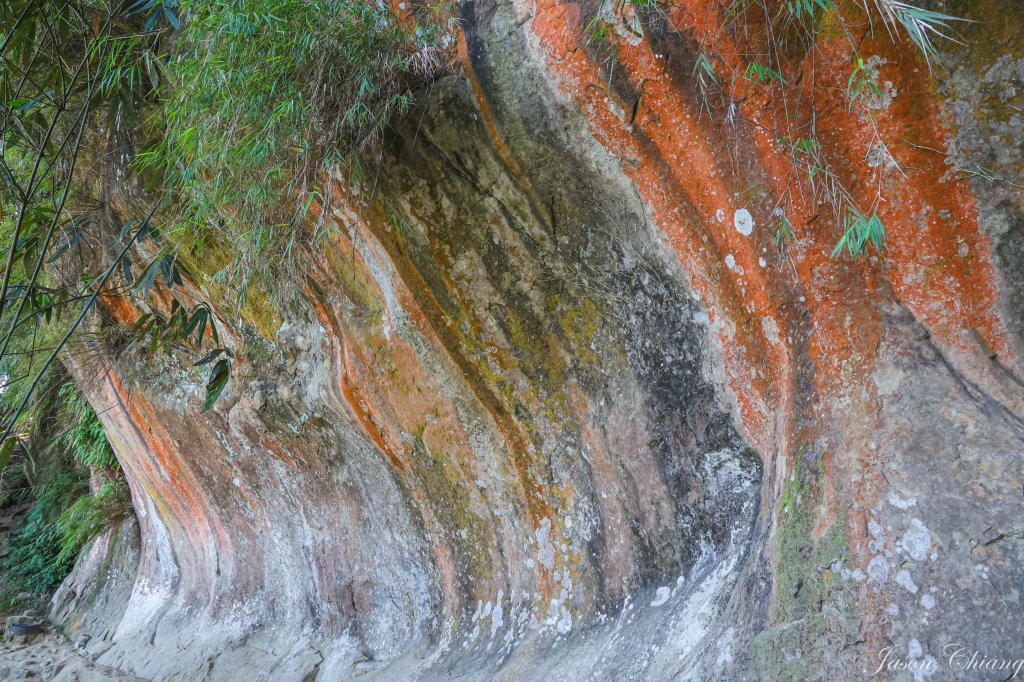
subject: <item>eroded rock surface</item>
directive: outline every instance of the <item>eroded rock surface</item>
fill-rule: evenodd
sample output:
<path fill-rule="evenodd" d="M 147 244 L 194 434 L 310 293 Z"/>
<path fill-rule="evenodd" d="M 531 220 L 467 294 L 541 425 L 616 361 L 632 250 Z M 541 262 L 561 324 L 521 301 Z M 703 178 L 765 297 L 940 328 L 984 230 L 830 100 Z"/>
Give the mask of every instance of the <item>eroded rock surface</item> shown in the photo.
<path fill-rule="evenodd" d="M 58 634 L 46 633 L 36 636 L 28 643 L 0 642 L 0 678 L 8 682 L 32 682 L 40 680 L 59 682 L 135 682 L 141 679 L 106 666 L 96 664 L 80 652 L 65 638 Z"/>
<path fill-rule="evenodd" d="M 746 191 L 779 172 L 773 142 L 762 124 L 770 103 L 750 96 L 732 121 L 707 114 L 692 78 L 698 33 L 716 29 L 717 4 L 682 1 L 638 43 L 619 50 L 614 76 L 601 52 L 581 47 L 580 34 L 596 7 L 548 2 L 464 2 L 460 74 L 433 83 L 409 121 L 383 143 L 373 206 L 341 215 L 346 228 L 304 261 L 304 275 L 285 304 L 252 306 L 226 334 L 237 355 L 231 387 L 212 411 L 201 412 L 202 370 L 130 354 L 98 378 L 78 368 L 131 484 L 140 532 L 127 525 L 101 538 L 57 597 L 54 613 L 100 662 L 151 679 L 271 680 L 402 679 L 855 679 L 875 669 L 886 646 L 912 661 L 941 660 L 944 646 L 955 642 L 992 658 L 1021 659 L 1024 623 L 1017 615 L 1024 562 L 1024 433 L 1020 354 L 1020 154 L 1024 67 L 1020 8 L 1009 0 L 959 4 L 960 13 L 977 19 L 935 80 L 882 32 L 860 45 L 887 84 L 877 127 L 904 174 L 890 174 L 879 209 L 891 242 L 882 258 L 829 259 L 837 235 L 811 197 L 794 198 L 798 240 L 781 256 L 774 243 L 771 207 Z M 840 104 L 820 116 L 820 139 L 853 187 L 867 193 L 879 159 L 857 113 Z M 825 35 L 817 80 L 804 91 L 833 98 L 848 76 L 848 42 Z M 942 679 L 977 674 L 941 669 Z"/>

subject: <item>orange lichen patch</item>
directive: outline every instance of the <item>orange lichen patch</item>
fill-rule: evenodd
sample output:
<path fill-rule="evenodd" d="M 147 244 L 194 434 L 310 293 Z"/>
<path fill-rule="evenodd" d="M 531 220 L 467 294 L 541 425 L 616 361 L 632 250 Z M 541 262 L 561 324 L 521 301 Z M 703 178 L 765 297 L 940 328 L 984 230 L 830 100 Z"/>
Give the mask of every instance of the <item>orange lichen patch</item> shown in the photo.
<path fill-rule="evenodd" d="M 994 350 L 1015 364 L 1016 360 L 1005 325 L 995 311 L 999 285 L 989 238 L 978 230 L 978 211 L 966 179 L 953 177 L 943 155 L 933 150 L 945 148 L 950 133 L 924 61 L 907 64 L 907 45 L 896 45 L 885 35 L 867 39 L 860 49 L 865 54 L 876 54 L 890 60 L 881 70 L 881 80 L 892 82 L 896 94 L 877 117 L 878 132 L 905 174 L 890 172 L 891 181 L 881 188 L 882 201 L 878 213 L 888 227 L 889 247 L 885 261 L 892 268 L 888 279 L 898 296 L 944 345 L 970 355 L 978 353 L 977 342 L 962 332 L 972 329 Z M 877 171 L 864 162 L 873 142 L 871 127 L 849 117 L 827 116 L 820 121 L 835 145 L 843 147 L 857 185 L 868 187 Z M 848 47 L 832 44 L 824 51 L 838 81 L 849 68 Z"/>
<path fill-rule="evenodd" d="M 685 0 L 672 4 L 666 15 L 670 23 L 676 30 L 690 32 L 701 44 L 713 50 L 715 60 L 723 62 L 728 72 L 739 74 L 743 72 L 747 65 L 743 58 L 741 46 L 734 39 L 734 33 L 728 30 L 730 24 L 736 21 L 737 17 L 734 12 L 731 20 L 724 10 L 728 9 L 720 3 L 707 0 Z M 730 91 L 731 98 L 738 101 L 753 96 L 755 101 L 762 102 L 768 99 L 767 95 L 758 96 L 758 91 L 751 88 L 749 82 L 741 78 L 729 78 L 725 85 Z M 744 14 L 760 15 L 761 10 L 760 6 L 752 4 L 745 7 Z M 752 36 L 748 30 L 742 33 L 749 41 Z M 757 16 L 750 21 L 763 21 L 762 17 Z"/>
<path fill-rule="evenodd" d="M 135 324 L 141 316 L 140 311 L 108 284 L 100 295 L 100 301 L 117 323 L 127 326 Z"/>
<path fill-rule="evenodd" d="M 828 257 L 838 236 L 833 207 L 822 203 L 819 193 L 806 186 L 806 169 L 798 167 L 779 139 L 811 134 L 796 131 L 809 129 L 812 117 L 809 111 L 787 111 L 784 99 L 773 96 L 769 88 L 752 84 L 744 78 L 732 77 L 732 91 L 744 118 L 752 124 L 753 131 L 745 138 L 750 158 L 756 159 L 767 185 L 777 197 L 785 196 L 785 213 L 797 229 L 798 246 L 789 262 L 800 288 L 811 301 L 797 303 L 777 287 L 768 289 L 780 325 L 788 334 L 803 334 L 798 323 L 800 311 L 807 312 L 813 333 L 808 340 L 808 352 L 815 364 L 815 381 L 823 396 L 845 384 L 844 361 L 855 357 L 858 366 L 868 367 L 881 330 L 877 308 L 867 305 L 887 297 L 886 288 L 876 273 L 869 268 L 836 263 Z M 743 72 L 748 61 L 725 27 L 729 22 L 717 4 L 692 0 L 680 6 L 672 16 L 676 28 L 692 23 L 694 33 L 713 46 L 715 56 L 735 75 Z M 836 74 L 824 71 L 811 54 L 801 63 L 782 70 L 796 74 L 787 90 L 791 102 L 819 102 L 819 107 L 837 118 L 853 118 L 841 98 L 845 88 L 835 86 Z M 764 35 L 746 35 L 750 49 L 766 51 Z M 783 273 L 770 273 L 760 282 L 771 287 L 772 281 L 788 274 L 783 267 Z M 730 131 L 719 131 L 719 136 L 728 137 Z"/>
<path fill-rule="evenodd" d="M 1007 331 L 995 308 L 999 292 L 989 241 L 979 233 L 977 212 L 966 181 L 945 182 L 948 171 L 938 154 L 923 148 L 943 149 L 949 132 L 941 117 L 941 105 L 923 71 L 904 68 L 881 79 L 893 81 L 898 92 L 894 103 L 874 117 L 879 133 L 907 174 L 901 177 L 878 168 L 873 127 L 861 111 L 849 106 L 846 85 L 851 69 L 851 51 L 844 37 L 819 37 L 820 51 L 804 63 L 779 68 L 799 74 L 786 88 L 794 101 L 817 103 L 814 121 L 824 157 L 859 209 L 872 213 L 876 191 L 885 198 L 877 209 L 891 240 L 882 260 L 829 258 L 839 235 L 835 209 L 813 194 L 789 189 L 800 170 L 780 148 L 773 125 L 790 113 L 756 90 L 739 92 L 735 80 L 723 87 L 737 98 L 743 124 L 730 130 L 700 116 L 696 97 L 681 85 L 687 77 L 674 72 L 649 44 L 616 43 L 616 74 L 642 101 L 631 118 L 592 54 L 581 48 L 579 13 L 550 2 L 539 5 L 532 27 L 563 87 L 582 110 L 598 142 L 620 160 L 708 306 L 712 320 L 722 324 L 721 340 L 730 385 L 739 400 L 741 419 L 753 446 L 768 458 L 781 445 L 781 461 L 771 461 L 777 494 L 784 471 L 798 464 L 790 445 L 812 443 L 834 433 L 841 434 L 821 461 L 821 504 L 811 534 L 818 541 L 842 519 L 852 524 L 851 550 L 866 564 L 865 524 L 886 483 L 872 450 L 871 411 L 880 407 L 858 393 L 872 368 L 885 331 L 885 306 L 900 302 L 960 357 L 981 356 L 968 331 L 1001 354 L 1012 352 Z M 796 227 L 798 242 L 791 247 L 792 268 L 761 271 L 756 264 L 768 240 L 762 231 L 745 240 L 730 224 L 737 198 L 754 181 L 778 194 L 789 190 L 787 213 Z M 728 41 L 716 5 L 693 0 L 669 13 L 677 29 L 715 38 L 715 54 L 734 74 L 743 72 L 743 51 Z M 790 365 L 791 341 L 814 362 L 809 373 L 801 367 L 801 383 L 810 383 L 817 396 L 800 398 L 816 404 L 795 410 L 794 378 L 799 368 Z M 866 601 L 864 637 L 881 642 L 882 603 L 872 595 Z M 884 36 L 861 44 L 862 55 L 873 51 L 894 61 L 897 53 Z M 771 367 L 772 377 L 751 377 L 749 371 Z M 770 411 L 781 415 L 776 433 Z M 839 400 L 848 407 L 832 413 Z M 762 225 L 767 215 L 753 211 Z M 700 15 L 704 24 L 688 24 Z M 712 140 L 727 141 L 719 150 Z M 813 112 L 796 112 L 805 120 Z"/>

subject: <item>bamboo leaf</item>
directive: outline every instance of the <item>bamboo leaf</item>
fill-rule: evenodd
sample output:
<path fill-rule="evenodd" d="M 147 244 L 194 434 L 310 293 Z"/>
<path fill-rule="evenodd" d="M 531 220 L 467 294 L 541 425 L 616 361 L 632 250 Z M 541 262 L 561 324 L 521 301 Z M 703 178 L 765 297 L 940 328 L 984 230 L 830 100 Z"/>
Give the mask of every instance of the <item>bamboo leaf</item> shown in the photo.
<path fill-rule="evenodd" d="M 12 458 L 17 440 L 15 437 L 8 437 L 0 447 L 0 472 L 2 472 L 7 466 Z"/>
<path fill-rule="evenodd" d="M 210 409 L 220 397 L 224 390 L 230 378 L 231 372 L 231 365 L 229 359 L 220 359 L 214 366 L 211 372 L 206 388 L 207 393 L 203 409 L 204 412 Z"/>

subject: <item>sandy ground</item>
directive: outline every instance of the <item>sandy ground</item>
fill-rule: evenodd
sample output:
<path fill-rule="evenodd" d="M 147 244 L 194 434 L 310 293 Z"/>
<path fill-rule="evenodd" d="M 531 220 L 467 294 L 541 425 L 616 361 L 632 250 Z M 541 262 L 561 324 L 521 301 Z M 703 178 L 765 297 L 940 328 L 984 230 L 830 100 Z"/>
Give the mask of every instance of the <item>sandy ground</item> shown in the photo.
<path fill-rule="evenodd" d="M 120 682 L 138 681 L 143 679 L 95 663 L 78 652 L 67 638 L 53 633 L 45 633 L 37 636 L 28 644 L 0 642 L 0 679 L 4 682 L 40 681 L 71 682 L 96 682 L 112 680 Z"/>

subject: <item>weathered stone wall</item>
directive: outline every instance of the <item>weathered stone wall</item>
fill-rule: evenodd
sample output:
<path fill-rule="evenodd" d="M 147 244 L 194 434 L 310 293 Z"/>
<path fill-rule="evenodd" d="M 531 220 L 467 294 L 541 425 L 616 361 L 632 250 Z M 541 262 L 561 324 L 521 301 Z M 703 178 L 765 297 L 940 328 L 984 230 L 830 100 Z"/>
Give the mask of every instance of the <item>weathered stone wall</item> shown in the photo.
<path fill-rule="evenodd" d="M 64 590 L 57 613 L 105 662 L 155 679 L 369 679 L 593 676 L 598 679 L 855 679 L 875 669 L 884 646 L 921 661 L 955 641 L 993 657 L 1020 658 L 1024 627 L 1016 614 L 1023 556 L 1021 328 L 1021 146 L 1024 67 L 1020 9 L 1008 0 L 965 3 L 949 9 L 976 19 L 931 78 L 924 63 L 881 31 L 859 43 L 886 82 L 876 127 L 903 171 L 878 175 L 873 134 L 843 99 L 851 47 L 845 35 L 821 34 L 813 78 L 791 86 L 790 95 L 814 100 L 821 145 L 846 183 L 869 204 L 879 176 L 890 249 L 880 258 L 830 260 L 838 233 L 826 209 L 808 195 L 790 197 L 797 239 L 782 255 L 773 242 L 772 205 L 749 192 L 787 173 L 770 131 L 776 112 L 768 95 L 748 94 L 732 119 L 706 110 L 692 77 L 698 36 L 717 31 L 723 59 L 740 59 L 715 3 L 691 0 L 674 5 L 637 45 L 621 42 L 614 61 L 580 37 L 595 7 L 547 2 L 464 2 L 459 74 L 434 83 L 408 122 L 384 140 L 371 206 L 340 215 L 347 227 L 306 260 L 294 295 L 275 307 L 258 301 L 226 335 L 237 356 L 230 389 L 211 412 L 201 413 L 202 371 L 181 363 L 127 355 L 99 378 L 78 370 L 129 477 L 142 536 L 136 579 L 93 592 L 75 587 L 100 558 L 88 560 Z M 132 549 L 124 531 L 106 547 Z"/>

